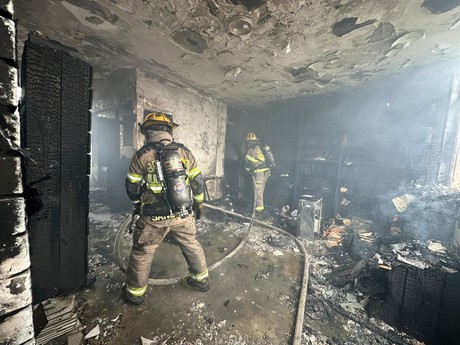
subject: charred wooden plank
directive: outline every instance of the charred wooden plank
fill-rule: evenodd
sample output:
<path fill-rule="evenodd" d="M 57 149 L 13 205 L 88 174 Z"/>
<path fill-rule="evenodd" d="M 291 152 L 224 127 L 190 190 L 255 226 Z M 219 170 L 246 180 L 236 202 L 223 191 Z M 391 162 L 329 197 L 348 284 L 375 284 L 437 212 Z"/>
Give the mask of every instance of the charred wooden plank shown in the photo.
<path fill-rule="evenodd" d="M 88 221 L 88 198 L 89 184 L 87 155 L 90 150 L 89 134 L 91 119 L 88 110 L 88 103 L 91 78 L 91 70 L 89 65 L 67 54 L 62 56 L 61 105 L 62 110 L 61 129 L 61 207 L 60 222 L 61 226 L 60 239 L 60 289 L 65 291 L 82 286 L 86 283 L 87 267 L 87 245 Z"/>
<path fill-rule="evenodd" d="M 60 102 L 61 86 L 60 82 L 61 74 L 61 55 L 59 51 L 26 41 L 23 63 L 25 96 L 25 106 L 21 114 L 25 131 L 23 138 L 24 146 L 30 148 L 30 154 L 38 164 L 26 162 L 24 175 L 26 184 L 27 204 L 27 209 L 29 217 L 28 228 L 30 235 L 33 288 L 34 301 L 38 302 L 56 295 L 59 287 L 59 278 L 60 210 L 60 124 L 61 106 Z M 50 177 L 48 180 L 37 183 L 43 176 L 43 168 Z"/>
<path fill-rule="evenodd" d="M 89 65 L 73 57 L 62 47 L 40 37 L 31 35 L 25 46 L 24 64 L 25 78 L 25 95 L 22 113 L 25 130 L 25 146 L 31 148 L 31 153 L 38 165 L 27 164 L 25 179 L 28 187 L 26 190 L 30 231 L 34 301 L 38 302 L 65 292 L 79 288 L 86 284 L 87 265 L 88 203 L 89 186 L 88 165 L 90 119 L 89 104 L 91 97 L 90 91 L 92 71 Z M 49 179 L 43 180 L 44 174 Z"/>

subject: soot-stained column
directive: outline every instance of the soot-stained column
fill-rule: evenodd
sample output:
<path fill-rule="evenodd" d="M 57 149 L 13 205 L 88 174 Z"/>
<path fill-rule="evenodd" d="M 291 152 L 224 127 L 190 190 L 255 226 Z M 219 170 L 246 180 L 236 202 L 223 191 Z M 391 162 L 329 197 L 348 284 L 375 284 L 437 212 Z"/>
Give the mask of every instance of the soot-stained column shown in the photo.
<path fill-rule="evenodd" d="M 26 161 L 24 179 L 26 185 L 28 224 L 31 246 L 32 288 L 34 303 L 81 287 L 86 284 L 87 266 L 87 246 L 88 216 L 90 127 L 91 87 L 91 66 L 73 57 L 60 46 L 35 35 L 30 35 L 24 50 L 22 75 L 24 94 L 21 109 L 21 114 L 23 121 L 23 142 L 34 161 Z"/>
<path fill-rule="evenodd" d="M 29 246 L 25 223 L 25 206 L 23 196 L 21 159 L 19 144 L 20 125 L 18 111 L 18 89 L 16 43 L 16 27 L 13 18 L 13 11 L 12 0 L 0 0 L 0 344 L 32 344 L 34 337 L 32 317 L 32 304 Z"/>

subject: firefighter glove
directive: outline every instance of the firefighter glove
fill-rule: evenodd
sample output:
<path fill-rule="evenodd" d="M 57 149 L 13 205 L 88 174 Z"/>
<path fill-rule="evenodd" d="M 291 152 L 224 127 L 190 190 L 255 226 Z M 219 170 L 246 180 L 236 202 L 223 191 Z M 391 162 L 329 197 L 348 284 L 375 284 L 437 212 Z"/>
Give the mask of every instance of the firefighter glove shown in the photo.
<path fill-rule="evenodd" d="M 133 211 L 133 215 L 137 215 L 140 214 L 141 210 L 141 202 L 139 201 L 135 202 L 133 202 L 133 207 L 134 207 Z"/>

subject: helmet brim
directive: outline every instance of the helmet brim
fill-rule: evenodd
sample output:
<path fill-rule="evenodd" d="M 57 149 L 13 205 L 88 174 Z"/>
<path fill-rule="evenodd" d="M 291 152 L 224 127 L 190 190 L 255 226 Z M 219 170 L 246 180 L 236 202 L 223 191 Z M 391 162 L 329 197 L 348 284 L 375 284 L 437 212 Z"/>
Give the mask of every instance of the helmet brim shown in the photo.
<path fill-rule="evenodd" d="M 175 123 L 171 122 L 167 123 L 167 122 L 151 120 L 146 120 L 148 121 L 144 122 L 142 126 L 145 128 L 147 128 L 151 126 L 160 125 L 162 125 L 170 127 L 172 129 L 179 127 L 179 125 Z"/>

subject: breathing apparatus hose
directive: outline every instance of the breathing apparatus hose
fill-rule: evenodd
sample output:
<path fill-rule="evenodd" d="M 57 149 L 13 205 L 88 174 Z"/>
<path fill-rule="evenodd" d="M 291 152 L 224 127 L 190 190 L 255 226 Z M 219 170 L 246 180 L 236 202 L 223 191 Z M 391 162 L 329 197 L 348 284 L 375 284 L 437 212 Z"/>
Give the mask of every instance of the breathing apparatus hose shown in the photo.
<path fill-rule="evenodd" d="M 243 238 L 236 248 L 228 254 L 216 262 L 208 266 L 208 270 L 212 270 L 216 268 L 239 252 L 246 243 L 250 234 L 254 223 L 276 231 L 291 238 L 296 243 L 300 250 L 304 259 L 304 265 L 302 282 L 299 297 L 299 303 L 297 311 L 296 323 L 293 340 L 293 345 L 300 345 L 302 332 L 305 307 L 309 274 L 309 257 L 302 242 L 291 234 L 277 227 L 255 220 L 255 202 L 256 196 L 255 185 L 256 185 L 254 176 L 251 174 L 253 182 L 254 199 L 251 217 L 247 217 L 237 213 L 230 211 L 205 203 L 203 205 L 204 207 L 222 212 L 231 216 L 244 220 L 249 221 L 249 225 Z M 114 255 L 119 268 L 126 273 L 127 266 L 121 255 L 121 246 L 123 235 L 126 231 L 132 219 L 132 214 L 125 219 L 120 227 L 116 235 L 114 243 Z M 156 278 L 149 278 L 148 285 L 171 285 L 180 283 L 182 276 L 180 277 L 162 279 Z"/>

